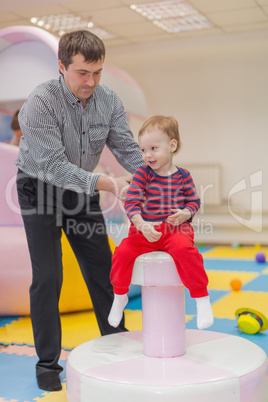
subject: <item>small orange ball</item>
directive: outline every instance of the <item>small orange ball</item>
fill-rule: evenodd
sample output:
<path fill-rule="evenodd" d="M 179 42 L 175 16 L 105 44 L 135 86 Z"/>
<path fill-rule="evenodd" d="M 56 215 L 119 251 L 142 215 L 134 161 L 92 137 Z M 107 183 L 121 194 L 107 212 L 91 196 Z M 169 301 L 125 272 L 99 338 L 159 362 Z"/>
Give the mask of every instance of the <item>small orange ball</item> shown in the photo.
<path fill-rule="evenodd" d="M 233 279 L 230 283 L 232 290 L 237 291 L 239 291 L 241 289 L 242 285 L 242 284 L 241 280 L 240 280 L 236 278 L 237 279 Z"/>

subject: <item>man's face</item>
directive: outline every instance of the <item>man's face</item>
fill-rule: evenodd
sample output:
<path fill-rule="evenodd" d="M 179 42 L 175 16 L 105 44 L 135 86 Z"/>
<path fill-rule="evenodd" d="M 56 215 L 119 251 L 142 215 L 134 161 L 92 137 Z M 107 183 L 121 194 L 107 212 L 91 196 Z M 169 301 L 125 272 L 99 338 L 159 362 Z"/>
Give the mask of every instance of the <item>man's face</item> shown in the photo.
<path fill-rule="evenodd" d="M 103 59 L 96 62 L 85 62 L 84 55 L 78 54 L 72 57 L 72 62 L 66 70 L 60 59 L 59 62 L 59 68 L 64 77 L 65 82 L 67 86 L 74 95 L 82 101 L 84 106 L 86 105 L 87 101 L 94 91 L 99 83 L 101 78 L 101 74 L 103 69 Z"/>

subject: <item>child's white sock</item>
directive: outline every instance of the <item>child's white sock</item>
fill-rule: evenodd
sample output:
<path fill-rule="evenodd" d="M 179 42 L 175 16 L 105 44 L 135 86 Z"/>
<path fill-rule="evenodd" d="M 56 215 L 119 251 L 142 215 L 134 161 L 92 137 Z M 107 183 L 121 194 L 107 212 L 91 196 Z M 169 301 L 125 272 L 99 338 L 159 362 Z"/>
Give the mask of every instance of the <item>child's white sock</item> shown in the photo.
<path fill-rule="evenodd" d="M 110 325 L 116 328 L 120 323 L 122 319 L 123 315 L 123 312 L 125 307 L 128 302 L 128 298 L 127 294 L 120 295 L 116 294 L 114 294 L 114 300 L 108 317 L 108 321 Z"/>
<path fill-rule="evenodd" d="M 211 305 L 209 296 L 205 296 L 205 297 L 196 298 L 197 314 L 197 325 L 198 329 L 203 329 L 208 327 L 212 325 L 214 321 L 213 313 Z"/>

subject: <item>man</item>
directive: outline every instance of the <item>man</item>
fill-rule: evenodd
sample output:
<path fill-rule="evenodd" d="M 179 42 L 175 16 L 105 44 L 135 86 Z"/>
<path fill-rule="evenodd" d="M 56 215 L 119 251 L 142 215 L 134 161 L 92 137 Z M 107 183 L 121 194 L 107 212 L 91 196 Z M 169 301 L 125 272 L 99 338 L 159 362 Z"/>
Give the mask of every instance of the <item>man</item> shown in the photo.
<path fill-rule="evenodd" d="M 110 191 L 122 201 L 133 175 L 115 178 L 93 173 L 106 143 L 121 165 L 132 174 L 142 163 L 141 154 L 128 126 L 126 113 L 118 96 L 109 88 L 100 84 L 105 54 L 104 44 L 98 37 L 86 30 L 82 30 L 65 34 L 59 41 L 59 68 L 61 75 L 59 80 L 52 80 L 38 86 L 30 95 L 21 109 L 19 116 L 20 127 L 23 133 L 18 159 L 16 163 L 18 167 L 17 188 L 32 264 L 33 276 L 30 291 L 31 316 L 36 350 L 39 360 L 36 366 L 36 375 L 39 388 L 49 391 L 61 390 L 59 374 L 63 370 L 58 363 L 61 350 L 61 328 L 58 304 L 62 282 L 61 228 L 63 229 L 76 256 L 90 294 L 101 334 L 103 335 L 125 330 L 123 318 L 117 330 L 110 326 L 107 319 L 113 300 L 113 295 L 109 277 L 111 265 L 111 255 L 103 217 L 99 205 L 99 190 Z M 75 230 L 74 219 L 78 226 L 81 222 L 88 231 Z"/>

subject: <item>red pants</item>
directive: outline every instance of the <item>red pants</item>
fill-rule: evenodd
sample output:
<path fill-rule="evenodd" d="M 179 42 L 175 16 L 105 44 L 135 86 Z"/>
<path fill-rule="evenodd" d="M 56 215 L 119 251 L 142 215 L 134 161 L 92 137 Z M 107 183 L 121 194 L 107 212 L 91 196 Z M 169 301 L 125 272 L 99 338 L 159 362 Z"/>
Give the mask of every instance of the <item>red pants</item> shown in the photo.
<path fill-rule="evenodd" d="M 116 247 L 112 260 L 111 281 L 115 294 L 121 295 L 128 292 L 132 274 L 133 267 L 135 260 L 139 255 L 155 251 L 161 251 L 169 253 L 173 257 L 179 274 L 184 286 L 188 288 L 192 298 L 208 296 L 207 288 L 208 278 L 204 268 L 202 256 L 194 245 L 194 232 L 192 226 L 187 222 L 179 226 L 173 226 L 163 221 L 160 226 L 155 226 L 155 230 L 163 232 L 161 238 L 157 241 L 152 243 L 147 240 L 140 231 L 137 230 L 133 224 L 131 224 L 128 237 L 124 239 L 118 247 Z"/>

